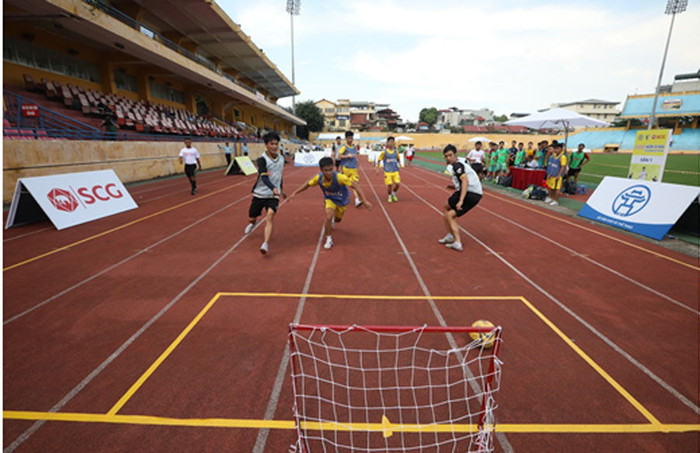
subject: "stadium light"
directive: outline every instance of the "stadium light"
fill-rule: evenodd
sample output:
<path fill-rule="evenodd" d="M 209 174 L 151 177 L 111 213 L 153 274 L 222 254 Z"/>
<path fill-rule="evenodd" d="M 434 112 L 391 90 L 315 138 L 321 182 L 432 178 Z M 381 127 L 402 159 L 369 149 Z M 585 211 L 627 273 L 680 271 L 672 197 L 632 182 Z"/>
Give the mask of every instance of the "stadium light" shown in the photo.
<path fill-rule="evenodd" d="M 680 14 L 686 10 L 688 2 L 688 0 L 668 0 L 666 7 L 665 14 L 670 14 L 672 17 L 662 62 L 651 111 L 648 124 L 648 130 L 652 129 L 655 125 L 656 121 L 656 108 L 659 94 L 666 60 L 670 42 L 671 36 L 676 14 Z"/>
<path fill-rule="evenodd" d="M 292 82 L 295 86 L 294 51 L 294 34 L 293 17 L 300 14 L 300 0 L 287 0 L 286 11 L 290 14 L 291 32 L 291 48 L 292 70 Z M 295 97 L 293 94 L 292 99 L 292 110 L 295 114 L 296 111 L 295 106 Z"/>

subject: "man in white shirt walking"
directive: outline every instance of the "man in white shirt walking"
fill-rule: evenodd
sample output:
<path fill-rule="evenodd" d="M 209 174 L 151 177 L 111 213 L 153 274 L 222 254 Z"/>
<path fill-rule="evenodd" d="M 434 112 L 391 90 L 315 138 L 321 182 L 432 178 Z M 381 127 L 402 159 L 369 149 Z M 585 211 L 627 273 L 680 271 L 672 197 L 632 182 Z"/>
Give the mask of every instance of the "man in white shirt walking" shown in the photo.
<path fill-rule="evenodd" d="M 192 147 L 192 143 L 190 139 L 185 139 L 184 141 L 185 147 L 180 150 L 179 159 L 180 164 L 184 164 L 184 171 L 190 182 L 191 186 L 191 195 L 195 195 L 197 190 L 196 175 L 197 169 L 202 170 L 202 167 L 200 159 L 201 156 L 196 148 Z"/>

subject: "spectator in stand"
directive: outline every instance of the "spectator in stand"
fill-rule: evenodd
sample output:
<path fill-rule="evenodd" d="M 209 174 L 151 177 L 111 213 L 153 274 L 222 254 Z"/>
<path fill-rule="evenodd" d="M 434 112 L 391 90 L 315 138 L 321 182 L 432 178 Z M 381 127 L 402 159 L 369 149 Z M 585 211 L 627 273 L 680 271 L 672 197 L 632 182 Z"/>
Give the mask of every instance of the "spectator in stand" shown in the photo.
<path fill-rule="evenodd" d="M 505 175 L 508 171 L 508 167 L 509 151 L 505 147 L 504 141 L 499 141 L 499 147 L 496 151 L 496 174 L 494 174 L 494 180 L 498 178 L 498 176 Z"/>
<path fill-rule="evenodd" d="M 333 142 L 332 149 L 332 156 L 334 160 L 334 164 L 337 172 L 340 170 L 341 161 L 339 157 L 339 153 L 342 146 L 342 140 L 340 136 L 337 136 L 335 140 L 336 140 L 334 144 Z"/>
<path fill-rule="evenodd" d="M 190 182 L 191 186 L 191 195 L 195 195 L 197 190 L 196 173 L 197 167 L 201 172 L 202 168 L 200 158 L 201 156 L 196 148 L 192 147 L 192 143 L 189 138 L 184 140 L 185 147 L 180 150 L 179 159 L 180 164 L 184 164 L 184 171 Z"/>
<path fill-rule="evenodd" d="M 101 125 L 105 133 L 104 136 L 104 140 L 116 140 L 117 136 L 118 125 L 114 119 L 113 115 L 108 115 L 105 119 Z"/>
<path fill-rule="evenodd" d="M 248 150 L 247 141 L 244 141 L 242 147 L 244 156 L 248 156 Z"/>
<path fill-rule="evenodd" d="M 562 176 L 567 163 L 567 159 L 563 149 L 563 145 L 554 140 L 551 147 L 553 151 L 549 154 L 546 174 L 546 181 L 549 193 L 549 195 L 544 202 L 554 206 L 558 205 L 559 193 L 562 186 Z"/>
<path fill-rule="evenodd" d="M 485 153 L 482 149 L 482 142 L 478 140 L 475 144 L 475 149 L 471 150 L 468 154 L 467 159 L 469 163 L 479 177 L 480 180 L 483 179 L 484 171 L 484 167 Z"/>
<path fill-rule="evenodd" d="M 574 185 L 577 186 L 578 175 L 581 171 L 583 165 L 587 163 L 591 158 L 584 152 L 585 148 L 585 143 L 580 143 L 577 150 L 571 154 L 570 159 L 569 169 L 566 178 L 567 180 L 573 176 L 574 178 Z"/>
<path fill-rule="evenodd" d="M 227 164 L 227 166 L 231 164 L 231 156 L 233 151 L 228 142 L 224 142 L 226 143 L 223 145 L 218 145 L 218 147 L 224 151 Z"/>
<path fill-rule="evenodd" d="M 524 166 L 525 162 L 526 151 L 525 151 L 523 142 L 519 142 L 521 143 L 518 143 L 518 150 L 516 153 L 515 157 L 514 164 L 516 167 L 520 167 Z"/>

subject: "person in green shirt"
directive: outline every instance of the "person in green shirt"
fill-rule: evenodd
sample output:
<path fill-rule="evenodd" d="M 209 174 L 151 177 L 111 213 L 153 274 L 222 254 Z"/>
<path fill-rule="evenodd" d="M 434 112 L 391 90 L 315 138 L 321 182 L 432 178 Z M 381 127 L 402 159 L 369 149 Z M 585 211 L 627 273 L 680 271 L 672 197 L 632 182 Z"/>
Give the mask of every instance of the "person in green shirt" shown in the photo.
<path fill-rule="evenodd" d="M 518 145 L 518 150 L 516 153 L 514 161 L 514 166 L 519 167 L 524 166 L 524 162 L 526 155 L 526 151 L 524 148 L 524 144 L 525 143 L 521 142 Z"/>
<path fill-rule="evenodd" d="M 573 176 L 574 178 L 574 184 L 577 185 L 578 176 L 581 171 L 583 165 L 584 165 L 591 159 L 584 151 L 585 147 L 585 143 L 579 143 L 577 151 L 573 152 L 570 157 L 569 169 L 566 178 L 567 180 Z"/>
<path fill-rule="evenodd" d="M 496 157 L 496 174 L 494 174 L 494 179 L 501 175 L 505 175 L 508 170 L 507 165 L 507 161 L 509 153 L 508 149 L 505 147 L 505 143 L 502 141 L 499 142 L 499 148 L 495 151 Z"/>

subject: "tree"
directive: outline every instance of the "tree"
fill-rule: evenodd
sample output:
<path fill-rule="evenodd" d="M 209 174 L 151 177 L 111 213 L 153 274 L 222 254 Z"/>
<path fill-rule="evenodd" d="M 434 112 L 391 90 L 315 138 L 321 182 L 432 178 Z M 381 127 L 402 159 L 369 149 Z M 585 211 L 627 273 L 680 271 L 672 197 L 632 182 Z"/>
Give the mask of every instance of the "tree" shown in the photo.
<path fill-rule="evenodd" d="M 504 114 L 499 116 L 494 116 L 494 121 L 499 122 L 503 122 L 508 121 L 508 116 Z"/>
<path fill-rule="evenodd" d="M 425 108 L 421 109 L 419 116 L 419 121 L 427 123 L 431 128 L 437 121 L 437 117 L 438 113 L 435 107 Z"/>
<path fill-rule="evenodd" d="M 318 132 L 322 130 L 324 125 L 324 117 L 320 109 L 315 105 L 313 101 L 307 100 L 296 104 L 296 116 L 297 116 L 305 120 L 307 124 L 306 126 L 297 126 L 297 135 L 303 139 L 308 139 L 309 135 L 309 132 Z"/>

